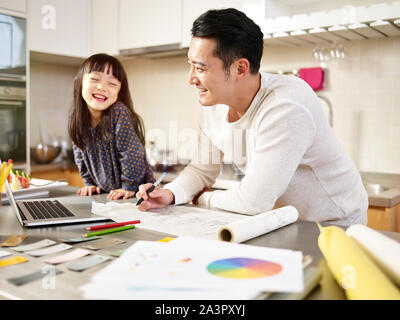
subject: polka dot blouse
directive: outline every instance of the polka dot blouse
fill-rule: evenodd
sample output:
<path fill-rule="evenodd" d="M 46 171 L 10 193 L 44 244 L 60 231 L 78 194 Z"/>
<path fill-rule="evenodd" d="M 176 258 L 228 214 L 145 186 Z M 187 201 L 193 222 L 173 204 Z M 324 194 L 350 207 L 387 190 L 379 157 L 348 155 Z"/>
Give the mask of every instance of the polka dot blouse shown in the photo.
<path fill-rule="evenodd" d="M 73 144 L 75 162 L 83 179 L 85 186 L 96 185 L 103 191 L 108 192 L 115 189 L 121 189 L 137 192 L 139 185 L 150 182 L 151 183 L 155 181 L 152 170 L 146 159 L 145 149 L 142 144 L 135 131 L 127 108 L 124 104 L 117 102 L 109 108 L 111 108 L 112 137 L 110 142 L 102 140 L 97 131 L 97 127 L 91 129 L 92 137 L 92 142 L 82 150 Z"/>

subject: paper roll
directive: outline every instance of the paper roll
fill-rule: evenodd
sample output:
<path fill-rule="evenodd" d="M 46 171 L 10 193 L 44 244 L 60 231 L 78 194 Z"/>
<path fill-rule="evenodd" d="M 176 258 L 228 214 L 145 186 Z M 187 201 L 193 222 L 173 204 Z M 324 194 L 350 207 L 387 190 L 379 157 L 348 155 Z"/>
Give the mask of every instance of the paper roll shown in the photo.
<path fill-rule="evenodd" d="M 398 285 L 400 285 L 400 243 L 386 236 L 381 233 L 363 225 L 352 225 L 347 229 L 346 234 L 354 239 L 358 244 L 380 268 Z"/>
<path fill-rule="evenodd" d="M 321 232 L 318 239 L 318 244 L 327 262 L 328 266 L 338 283 L 345 291 L 347 298 L 353 300 L 400 300 L 400 292 L 390 280 L 368 256 L 352 238 L 346 235 L 345 231 L 338 227 L 334 226 L 329 227 L 320 227 Z"/>
<path fill-rule="evenodd" d="M 294 222 L 298 219 L 298 210 L 292 206 L 286 206 L 281 208 L 258 214 L 258 215 L 247 218 L 222 226 L 218 230 L 218 239 L 224 241 L 240 243 L 267 233 L 287 225 Z"/>

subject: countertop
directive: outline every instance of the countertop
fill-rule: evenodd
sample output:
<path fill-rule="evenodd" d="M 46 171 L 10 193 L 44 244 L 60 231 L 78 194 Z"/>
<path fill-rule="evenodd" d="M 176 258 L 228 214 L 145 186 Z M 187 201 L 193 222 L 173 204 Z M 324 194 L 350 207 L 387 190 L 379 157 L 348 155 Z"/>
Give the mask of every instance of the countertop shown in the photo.
<path fill-rule="evenodd" d="M 371 206 L 390 208 L 400 204 L 400 174 L 375 173 L 373 172 L 360 172 L 364 184 L 378 184 L 389 189 L 378 194 L 369 192 L 368 194 L 369 204 Z M 236 186 L 244 176 L 239 173 L 229 165 L 224 165 L 220 174 L 216 180 L 215 184 L 211 187 L 215 189 L 227 189 Z M 40 172 L 56 170 L 73 170 L 77 168 L 74 162 L 70 160 L 64 160 L 60 162 L 47 164 L 32 164 L 31 168 L 31 172 Z M 175 171 L 173 170 L 168 172 L 168 174 L 164 180 L 164 184 L 170 182 L 176 178 L 179 175 L 180 171 Z M 155 177 L 157 178 L 163 173 L 159 171 L 155 171 Z"/>
<path fill-rule="evenodd" d="M 77 169 L 77 167 L 74 161 L 68 160 L 61 160 L 63 161 L 54 162 L 46 164 L 42 164 L 32 163 L 31 166 L 31 173 L 58 170 L 72 170 Z"/>
<path fill-rule="evenodd" d="M 377 194 L 373 193 L 368 193 L 369 205 L 373 206 L 390 208 L 400 204 L 400 174 L 391 174 L 367 172 L 360 172 L 364 184 L 378 184 L 387 188 L 387 190 Z M 235 186 L 240 182 L 243 177 L 244 176 L 239 174 L 229 165 L 224 165 L 222 170 L 215 183 L 212 187 L 216 189 L 227 189 Z M 170 171 L 164 181 L 165 184 L 175 179 L 180 173 L 176 171 Z M 161 174 L 161 173 L 156 171 L 155 175 L 157 179 Z"/>
<path fill-rule="evenodd" d="M 319 300 L 345 299 L 344 291 L 338 285 L 327 266 L 326 262 L 318 246 L 319 229 L 314 222 L 298 221 L 289 225 L 245 242 L 245 244 L 266 247 L 298 250 L 312 257 L 311 265 L 318 268 L 322 274 L 322 282 L 311 293 L 307 298 Z M 57 285 L 51 290 L 44 288 L 41 281 L 34 281 L 18 287 L 8 282 L 8 278 L 24 275 L 40 270 L 45 264 L 40 259 L 21 253 L 17 255 L 25 256 L 29 261 L 25 263 L 4 268 L 1 273 L 0 280 L 0 300 L 7 296 L 2 295 L 4 292 L 15 297 L 25 299 L 83 299 L 79 287 L 89 281 L 90 277 L 116 259 L 112 257 L 109 261 L 81 272 L 73 272 L 66 267 L 67 263 L 57 265 L 56 268 L 64 272 L 56 277 Z M 89 224 L 84 223 L 65 225 L 28 228 L 21 226 L 12 211 L 9 205 L 0 207 L 0 241 L 5 240 L 10 234 L 25 234 L 29 236 L 24 240 L 24 244 L 35 242 L 46 238 L 61 242 L 60 239 L 80 237 Z M 126 230 L 122 233 L 106 235 L 102 238 L 117 237 L 127 242 L 112 248 L 102 249 L 94 253 L 109 256 L 111 251 L 128 247 L 138 240 L 145 240 L 156 241 L 171 235 L 142 229 Z M 60 199 L 67 203 L 85 203 L 90 204 L 93 200 L 105 203 L 107 194 L 102 194 L 89 197 L 81 197 L 76 194 L 76 188 L 69 186 L 50 191 L 50 197 Z M 400 240 L 399 234 L 391 232 L 382 232 L 393 239 Z M 84 243 L 72 245 L 74 248 L 83 246 Z M 89 225 L 103 224 L 105 222 L 97 222 Z M 136 202 L 136 199 L 126 200 Z"/>

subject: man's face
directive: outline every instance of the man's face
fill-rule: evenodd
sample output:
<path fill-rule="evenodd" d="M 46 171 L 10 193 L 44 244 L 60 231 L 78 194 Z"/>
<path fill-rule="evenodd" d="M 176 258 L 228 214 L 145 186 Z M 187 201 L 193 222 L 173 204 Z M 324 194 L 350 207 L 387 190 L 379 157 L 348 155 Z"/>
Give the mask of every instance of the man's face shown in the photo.
<path fill-rule="evenodd" d="M 234 89 L 232 77 L 229 76 L 224 68 L 223 61 L 214 55 L 216 44 L 215 40 L 197 37 L 193 37 L 191 41 L 188 56 L 188 63 L 190 64 L 189 81 L 190 84 L 195 86 L 198 92 L 200 104 L 204 106 L 211 106 L 217 104 L 227 104 L 232 95 Z"/>

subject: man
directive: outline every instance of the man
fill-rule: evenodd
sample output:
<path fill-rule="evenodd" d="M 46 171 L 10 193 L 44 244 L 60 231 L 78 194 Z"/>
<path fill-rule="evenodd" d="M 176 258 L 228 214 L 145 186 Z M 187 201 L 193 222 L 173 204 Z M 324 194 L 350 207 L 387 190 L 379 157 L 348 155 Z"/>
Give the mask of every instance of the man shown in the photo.
<path fill-rule="evenodd" d="M 146 195 L 146 191 L 152 184 L 140 185 L 136 198 L 145 198 L 139 208 L 143 210 L 191 202 L 212 209 L 219 209 L 252 215 L 290 204 L 298 209 L 300 219 L 312 221 L 329 221 L 339 225 L 348 226 L 355 223 L 367 224 L 368 197 L 359 174 L 351 159 L 345 153 L 327 122 L 318 98 L 305 81 L 293 76 L 276 75 L 259 72 L 263 46 L 263 35 L 259 27 L 243 13 L 234 9 L 209 10 L 194 21 L 188 59 L 190 66 L 189 83 L 197 88 L 200 104 L 204 106 L 198 151 L 192 161 L 173 182 Z M 222 191 L 209 191 L 219 174 L 224 156 L 237 165 L 246 174 L 238 186 Z"/>

